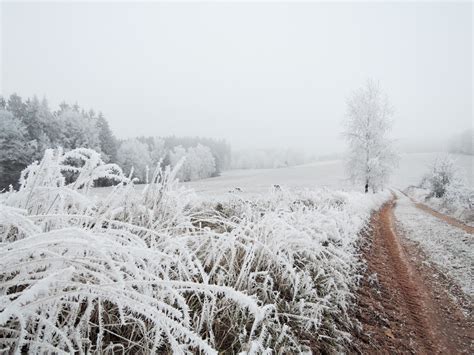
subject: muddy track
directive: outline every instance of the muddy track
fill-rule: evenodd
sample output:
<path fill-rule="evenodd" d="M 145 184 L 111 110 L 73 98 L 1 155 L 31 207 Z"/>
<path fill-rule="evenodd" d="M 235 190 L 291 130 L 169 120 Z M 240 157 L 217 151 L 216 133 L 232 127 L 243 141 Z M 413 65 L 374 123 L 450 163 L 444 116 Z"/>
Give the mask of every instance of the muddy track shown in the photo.
<path fill-rule="evenodd" d="M 425 257 L 415 246 L 407 243 L 395 230 L 393 219 L 393 209 L 396 200 L 385 204 L 372 219 L 372 230 L 367 234 L 362 256 L 368 261 L 366 275 L 358 292 L 358 306 L 354 312 L 362 327 L 356 334 L 353 351 L 364 354 L 381 353 L 451 354 L 474 353 L 473 317 L 465 314 L 461 305 L 462 293 L 457 291 L 454 285 L 436 270 L 424 263 Z M 453 294 L 459 296 L 457 302 L 453 302 Z M 469 309 L 471 302 L 463 300 Z"/>

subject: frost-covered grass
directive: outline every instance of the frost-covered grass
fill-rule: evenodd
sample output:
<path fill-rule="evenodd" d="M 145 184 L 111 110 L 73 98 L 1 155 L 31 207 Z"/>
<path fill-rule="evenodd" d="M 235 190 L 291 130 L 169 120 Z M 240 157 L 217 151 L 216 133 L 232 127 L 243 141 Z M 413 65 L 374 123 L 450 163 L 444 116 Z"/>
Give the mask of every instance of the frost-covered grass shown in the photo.
<path fill-rule="evenodd" d="M 20 190 L 0 194 L 0 350 L 8 352 L 53 353 L 114 353 L 120 351 L 131 353 L 155 353 L 160 351 L 213 353 L 217 351 L 259 353 L 274 351 L 292 353 L 318 349 L 333 351 L 343 350 L 348 341 L 351 322 L 348 312 L 358 280 L 361 264 L 356 245 L 359 233 L 366 225 L 372 210 L 378 207 L 388 198 L 388 194 L 367 195 L 326 190 L 308 191 L 273 190 L 250 202 L 236 195 L 219 203 L 201 200 L 175 180 L 176 170 L 156 170 L 151 183 L 138 194 L 132 181 L 123 175 L 117 166 L 103 164 L 95 152 L 82 149 L 64 154 L 60 151 L 48 151 L 42 161 L 29 167 L 23 175 Z M 104 176 L 113 177 L 121 183 L 100 199 L 95 199 L 90 190 L 94 180 Z M 68 184 L 63 175 L 73 172 L 76 180 Z M 70 159 L 83 162 L 74 169 L 69 165 Z"/>

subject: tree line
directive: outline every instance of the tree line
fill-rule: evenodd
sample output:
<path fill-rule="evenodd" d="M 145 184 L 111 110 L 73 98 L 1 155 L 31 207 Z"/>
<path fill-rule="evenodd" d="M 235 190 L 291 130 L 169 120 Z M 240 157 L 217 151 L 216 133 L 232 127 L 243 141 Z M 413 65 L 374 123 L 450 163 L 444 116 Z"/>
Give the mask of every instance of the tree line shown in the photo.
<path fill-rule="evenodd" d="M 148 169 L 153 169 L 157 164 L 168 165 L 176 164 L 185 157 L 180 173 L 180 179 L 187 181 L 217 175 L 230 164 L 230 146 L 223 140 L 195 137 L 140 137 L 121 140 L 116 138 L 109 125 L 108 121 L 102 113 L 84 109 L 76 104 L 72 105 L 62 102 L 57 110 L 50 109 L 46 99 L 40 100 L 36 97 L 24 99 L 14 93 L 7 99 L 0 95 L 0 189 L 16 186 L 22 170 L 35 160 L 40 160 L 47 148 L 60 147 L 67 150 L 83 147 L 92 149 L 100 153 L 104 162 L 116 163 L 120 165 L 126 174 L 132 174 L 140 182 L 146 182 Z M 111 181 L 100 181 L 100 185 L 109 185 Z"/>
<path fill-rule="evenodd" d="M 175 166 L 183 160 L 182 165 L 177 175 L 181 181 L 188 181 L 217 176 L 224 170 L 229 167 L 231 151 L 230 146 L 225 140 L 217 140 L 209 138 L 193 137 L 177 137 L 173 136 L 163 137 L 143 137 L 143 136 L 120 141 L 117 156 L 117 162 L 127 174 L 133 169 L 134 175 L 139 181 L 146 182 L 148 178 L 149 167 L 154 167 L 158 164 Z"/>

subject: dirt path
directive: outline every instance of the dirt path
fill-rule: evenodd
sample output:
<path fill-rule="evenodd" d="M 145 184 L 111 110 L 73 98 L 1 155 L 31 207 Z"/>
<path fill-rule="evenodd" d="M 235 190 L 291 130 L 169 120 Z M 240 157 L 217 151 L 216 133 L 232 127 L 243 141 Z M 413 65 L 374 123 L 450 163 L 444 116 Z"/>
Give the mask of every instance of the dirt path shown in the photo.
<path fill-rule="evenodd" d="M 474 234 L 474 227 L 465 224 L 455 218 L 446 215 L 436 211 L 426 205 L 425 204 L 414 201 L 411 199 L 415 206 L 420 209 L 431 214 L 432 215 L 445 222 L 458 228 L 460 228 L 467 232 L 467 233 Z"/>
<path fill-rule="evenodd" d="M 439 212 L 424 204 L 415 200 L 404 192 L 400 190 L 401 194 L 402 193 L 410 199 L 416 207 L 447 223 L 458 228 L 462 229 L 468 233 L 474 234 L 474 227 L 465 224 L 453 217 L 451 217 Z"/>
<path fill-rule="evenodd" d="M 418 248 L 401 238 L 395 230 L 393 220 L 393 209 L 395 200 L 385 204 L 372 220 L 372 229 L 363 248 L 364 257 L 367 261 L 367 272 L 358 295 L 358 306 L 354 314 L 362 324 L 362 328 L 357 335 L 353 350 L 362 354 L 383 353 L 451 354 L 474 353 L 474 324 L 472 315 L 464 313 L 473 305 L 463 297 L 463 293 L 445 277 L 436 270 L 424 263 L 425 257 Z"/>

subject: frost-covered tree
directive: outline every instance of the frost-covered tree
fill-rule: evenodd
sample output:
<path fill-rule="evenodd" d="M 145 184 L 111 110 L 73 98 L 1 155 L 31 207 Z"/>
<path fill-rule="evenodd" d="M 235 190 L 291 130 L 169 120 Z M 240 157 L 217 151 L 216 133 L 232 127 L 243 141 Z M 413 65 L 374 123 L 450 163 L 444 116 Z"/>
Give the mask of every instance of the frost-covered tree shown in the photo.
<path fill-rule="evenodd" d="M 369 80 L 365 86 L 354 92 L 347 102 L 347 119 L 344 134 L 347 140 L 349 148 L 347 166 L 351 180 L 355 183 L 363 184 L 366 194 L 371 189 L 375 191 L 382 188 L 387 182 L 390 174 L 398 162 L 398 157 L 393 148 L 392 142 L 388 137 L 392 124 L 391 118 L 394 113 L 387 97 L 381 90 L 378 84 Z"/>
<path fill-rule="evenodd" d="M 57 120 L 50 111 L 46 100 L 40 102 L 36 96 L 31 99 L 27 99 L 25 105 L 25 113 L 22 120 L 26 128 L 28 140 L 35 142 L 36 149 L 32 158 L 35 160 L 41 159 L 46 149 L 50 148 L 54 146 L 61 145 L 61 126 Z"/>
<path fill-rule="evenodd" d="M 234 152 L 232 155 L 232 168 L 237 169 L 254 169 L 275 168 L 279 168 L 298 165 L 311 161 L 312 157 L 302 152 L 291 149 L 276 149 L 246 149 Z"/>
<path fill-rule="evenodd" d="M 161 138 L 157 137 L 153 137 L 149 140 L 148 144 L 150 153 L 150 157 L 153 164 L 154 165 L 158 164 L 158 163 L 164 159 L 167 153 L 167 151 L 165 147 L 165 141 Z"/>
<path fill-rule="evenodd" d="M 26 107 L 22 99 L 19 95 L 15 94 L 11 94 L 9 98 L 7 104 L 7 110 L 13 114 L 13 116 L 23 121 L 24 117 L 26 113 Z"/>
<path fill-rule="evenodd" d="M 20 176 L 21 171 L 29 164 L 34 148 L 34 143 L 29 141 L 27 138 L 27 132 L 25 126 L 9 112 L 4 110 L 0 110 L 0 190 L 7 188 L 11 184 L 16 185 Z"/>
<path fill-rule="evenodd" d="M 117 153 L 118 145 L 117 140 L 112 132 L 108 123 L 102 113 L 99 114 L 96 120 L 99 131 L 99 135 L 100 147 L 102 152 L 102 156 L 104 161 L 109 162 L 109 161 L 114 162 L 117 160 Z M 89 116 L 92 118 L 94 115 L 92 111 Z"/>
<path fill-rule="evenodd" d="M 99 130 L 98 130 L 96 121 L 85 116 L 78 112 L 69 109 L 62 112 L 59 118 L 62 124 L 62 146 L 67 149 L 73 149 L 82 147 L 85 148 L 93 149 L 100 152 Z"/>
<path fill-rule="evenodd" d="M 184 161 L 178 173 L 177 174 L 177 178 L 182 181 L 189 181 L 190 172 L 189 171 L 189 164 L 186 163 L 187 156 L 187 152 L 185 148 L 183 146 L 179 145 L 173 148 L 173 150 L 169 152 L 169 162 L 172 167 L 176 166 L 180 161 L 184 159 Z"/>
<path fill-rule="evenodd" d="M 128 139 L 120 143 L 117 153 L 117 161 L 125 173 L 129 175 L 133 168 L 133 177 L 137 177 L 140 182 L 146 182 L 147 178 L 147 171 L 151 164 L 151 160 L 147 145 L 141 142 L 136 139 Z"/>
<path fill-rule="evenodd" d="M 116 161 L 116 155 L 117 143 L 103 115 L 96 116 L 93 110 L 87 112 L 76 104 L 71 106 L 63 102 L 57 111 L 52 111 L 49 107 L 46 99 L 40 100 L 35 96 L 24 100 L 17 94 L 13 94 L 6 100 L 0 96 L 0 110 L 4 111 L 2 115 L 2 140 L 3 148 L 2 153 L 5 160 L 2 167 L 4 172 L 8 170 L 12 180 L 4 178 L 0 183 L 3 187 L 8 186 L 9 181 L 15 183 L 24 167 L 36 160 L 40 160 L 44 153 L 49 148 L 62 147 L 66 151 L 80 147 L 91 148 L 101 152 L 105 161 Z M 18 149 L 12 149 L 12 142 L 18 142 Z M 23 154 L 26 148 L 29 154 Z M 104 185 L 113 181 L 104 181 Z"/>
<path fill-rule="evenodd" d="M 216 164 L 215 159 L 209 147 L 199 144 L 197 146 L 186 149 L 180 145 L 175 147 L 169 154 L 169 160 L 171 165 L 176 166 L 184 157 L 184 161 L 179 171 L 178 170 L 177 177 L 182 181 L 189 181 L 212 177 L 216 171 Z"/>
<path fill-rule="evenodd" d="M 199 143 L 196 147 L 188 149 L 189 162 L 191 166 L 191 173 L 190 180 L 193 180 L 207 178 L 212 176 L 216 170 L 216 164 L 215 159 L 209 147 L 205 146 Z"/>
<path fill-rule="evenodd" d="M 216 166 L 216 171 L 213 175 L 218 175 L 222 171 L 230 167 L 231 157 L 231 152 L 230 145 L 224 140 L 218 140 L 210 138 L 198 137 L 182 137 L 170 136 L 168 137 L 164 137 L 165 145 L 166 149 L 170 151 L 174 149 L 175 147 L 180 145 L 187 149 L 192 147 L 196 147 L 198 144 L 202 144 L 210 149 L 214 157 Z"/>
<path fill-rule="evenodd" d="M 93 149 L 101 153 L 100 144 L 99 131 L 96 120 L 86 116 L 73 109 L 67 109 L 60 113 L 59 119 L 62 125 L 62 142 L 61 146 L 67 149 L 73 149 L 81 147 Z"/>

